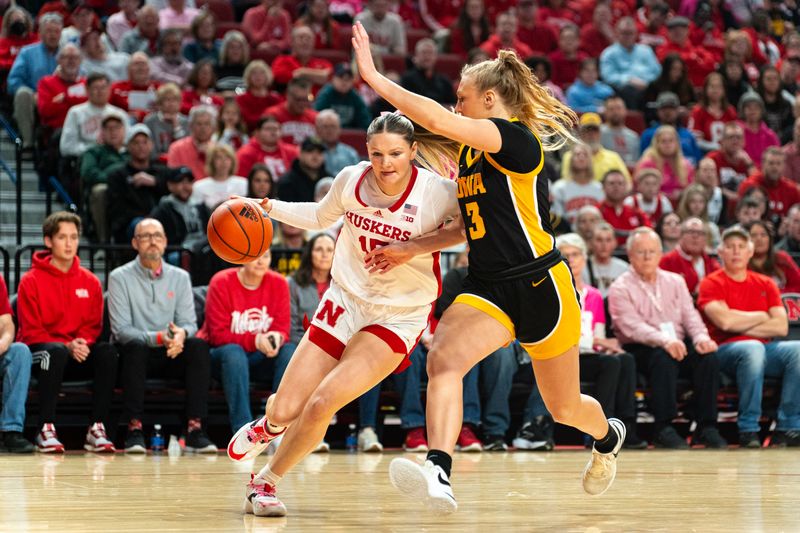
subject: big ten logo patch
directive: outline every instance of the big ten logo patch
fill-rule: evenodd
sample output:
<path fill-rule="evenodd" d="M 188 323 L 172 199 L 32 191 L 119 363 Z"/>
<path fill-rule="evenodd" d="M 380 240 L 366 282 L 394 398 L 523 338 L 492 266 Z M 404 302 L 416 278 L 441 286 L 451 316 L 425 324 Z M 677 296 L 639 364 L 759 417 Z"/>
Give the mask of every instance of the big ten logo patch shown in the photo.
<path fill-rule="evenodd" d="M 787 312 L 788 319 L 791 325 L 800 325 L 800 293 L 786 293 L 782 295 L 782 300 Z"/>
<path fill-rule="evenodd" d="M 325 300 L 315 318 L 321 321 L 325 320 L 330 327 L 335 327 L 340 317 L 344 312 L 344 308 L 340 307 L 330 300 Z"/>
<path fill-rule="evenodd" d="M 244 203 L 239 213 L 239 216 L 245 218 L 254 222 L 259 222 L 259 215 L 256 211 L 254 207 L 248 203 Z"/>

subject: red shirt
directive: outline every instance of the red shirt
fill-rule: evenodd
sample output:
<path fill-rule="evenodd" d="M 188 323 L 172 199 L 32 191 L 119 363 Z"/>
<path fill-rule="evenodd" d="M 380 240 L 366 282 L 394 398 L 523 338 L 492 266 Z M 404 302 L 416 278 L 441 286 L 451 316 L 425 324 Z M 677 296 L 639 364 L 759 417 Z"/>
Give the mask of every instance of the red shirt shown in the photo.
<path fill-rule="evenodd" d="M 551 81 L 563 89 L 564 89 L 575 81 L 577 77 L 581 61 L 589 57 L 583 51 L 578 51 L 575 59 L 569 59 L 564 56 L 563 52 L 559 49 L 549 54 L 548 57 L 550 59 L 552 67 L 551 72 Z"/>
<path fill-rule="evenodd" d="M 153 104 L 155 100 L 155 92 L 161 84 L 153 80 L 149 81 L 147 85 L 139 86 L 134 86 L 130 80 L 114 82 L 111 87 L 111 94 L 109 103 L 127 111 L 136 118 L 137 122 L 141 122 L 148 113 L 152 111 Z M 133 92 L 138 92 L 151 93 L 152 97 L 150 99 L 151 105 L 146 108 L 129 109 L 129 95 Z"/>
<path fill-rule="evenodd" d="M 263 5 L 259 5 L 246 10 L 242 22 L 242 30 L 254 48 L 262 42 L 272 43 L 280 50 L 287 50 L 290 45 L 290 35 L 292 27 L 291 15 L 284 9 L 280 7 L 270 9 L 271 16 Z"/>
<path fill-rule="evenodd" d="M 287 341 L 290 336 L 290 324 L 291 316 L 289 288 L 286 278 L 274 271 L 267 271 L 259 287 L 255 289 L 248 289 L 243 286 L 238 277 L 239 268 L 229 268 L 214 274 L 209 284 L 206 302 L 206 318 L 198 337 L 206 339 L 212 347 L 228 344 L 237 344 L 243 347 L 246 352 L 256 352 L 255 339 L 257 334 L 273 331 L 280 333 Z"/>
<path fill-rule="evenodd" d="M 741 183 L 747 178 L 749 171 L 749 166 L 742 162 L 733 163 L 728 160 L 724 153 L 718 150 L 707 153 L 707 157 L 715 161 L 719 174 L 721 187 L 734 191 L 738 190 Z"/>
<path fill-rule="evenodd" d="M 567 7 L 555 8 L 543 6 L 539 8 L 537 15 L 539 20 L 560 29 L 570 23 L 580 26 L 581 22 L 579 12 Z"/>
<path fill-rule="evenodd" d="M 426 0 L 427 14 L 432 17 L 443 27 L 447 28 L 457 19 L 459 12 L 464 4 L 463 0 Z"/>
<path fill-rule="evenodd" d="M 21 38 L 13 36 L 4 37 L 0 38 L 0 70 L 6 71 L 10 70 L 21 48 L 29 44 L 35 43 L 39 41 L 38 37 L 35 33 L 31 33 L 27 36 Z"/>
<path fill-rule="evenodd" d="M 521 60 L 534 55 L 533 50 L 526 44 L 516 37 L 510 47 L 503 45 L 497 35 L 491 35 L 486 41 L 479 46 L 490 58 L 496 58 L 499 51 L 501 50 L 510 48 L 514 50 Z"/>
<path fill-rule="evenodd" d="M 101 332 L 104 302 L 101 284 L 95 275 L 88 270 L 81 267 L 79 258 L 76 256 L 70 269 L 65 273 L 56 268 L 51 262 L 51 253 L 45 249 L 34 253 L 30 270 L 22 276 L 18 290 L 17 313 L 19 327 L 16 340 L 29 345 L 41 343 L 67 343 L 77 338 L 84 338 L 90 345 L 94 343 Z"/>
<path fill-rule="evenodd" d="M 517 38 L 537 54 L 546 55 L 557 49 L 558 33 L 556 29 L 549 25 L 544 23 L 538 23 L 530 28 L 524 27 L 520 25 L 517 31 Z"/>
<path fill-rule="evenodd" d="M 71 83 L 64 80 L 55 74 L 42 77 L 37 86 L 37 106 L 40 122 L 49 128 L 54 129 L 63 127 L 66 116 L 70 108 L 76 105 L 87 101 L 88 97 L 85 85 L 85 79 L 81 78 Z"/>
<path fill-rule="evenodd" d="M 640 208 L 624 205 L 616 209 L 608 201 L 603 201 L 599 207 L 604 220 L 614 227 L 618 242 L 618 246 L 624 246 L 630 232 L 635 229 L 642 226 L 651 227 L 650 219 L 646 215 Z"/>
<path fill-rule="evenodd" d="M 281 124 L 282 141 L 299 145 L 308 137 L 316 134 L 316 127 L 315 122 L 318 112 L 312 109 L 307 108 L 301 115 L 292 115 L 287 108 L 286 103 L 281 103 L 267 109 L 264 114 L 274 115 Z"/>
<path fill-rule="evenodd" d="M 181 114 L 188 115 L 192 107 L 199 105 L 210 105 L 219 108 L 224 104 L 224 97 L 214 94 L 201 95 L 193 89 L 187 89 L 182 92 L 182 101 L 180 111 Z"/>
<path fill-rule="evenodd" d="M 272 64 L 272 69 L 275 82 L 280 85 L 286 85 L 293 77 L 293 73 L 300 68 L 325 69 L 329 71 L 329 76 L 333 69 L 332 65 L 328 60 L 311 57 L 304 65 L 293 55 L 282 55 L 275 58 Z M 312 91 L 316 94 L 321 86 L 314 83 Z"/>
<path fill-rule="evenodd" d="M 208 175 L 205 168 L 206 160 L 206 152 L 198 150 L 191 136 L 187 136 L 172 143 L 169 148 L 167 154 L 167 166 L 174 167 L 186 166 L 192 171 L 195 181 L 203 178 Z"/>
<path fill-rule="evenodd" d="M 299 150 L 297 146 L 287 143 L 279 142 L 276 149 L 269 152 L 264 149 L 254 136 L 249 142 L 237 151 L 238 171 L 242 176 L 247 176 L 254 165 L 258 163 L 262 163 L 268 167 L 272 175 L 275 182 L 290 169 L 293 162 L 299 155 Z"/>
<path fill-rule="evenodd" d="M 782 302 L 778 288 L 774 281 L 766 276 L 747 270 L 746 279 L 740 282 L 732 279 L 721 269 L 705 277 L 700 284 L 697 306 L 701 311 L 711 337 L 720 345 L 741 340 L 756 340 L 766 343 L 771 339 L 756 338 L 736 333 L 723 331 L 710 321 L 704 312 L 705 306 L 714 301 L 721 301 L 726 303 L 729 309 L 743 311 L 761 311 L 768 312 L 771 307 L 782 307 Z"/>
<path fill-rule="evenodd" d="M 13 313 L 11 308 L 6 284 L 4 278 L 0 275 L 0 316 Z"/>
<path fill-rule="evenodd" d="M 684 254 L 679 246 L 671 251 L 663 255 L 658 266 L 665 270 L 679 274 L 683 277 L 691 294 L 696 294 L 700 279 L 698 274 L 694 267 L 690 257 Z M 720 269 L 719 263 L 713 258 L 704 253 L 702 257 L 706 276 Z"/>
<path fill-rule="evenodd" d="M 668 33 L 666 27 L 662 25 L 656 29 L 651 29 L 644 23 L 637 19 L 636 23 L 639 36 L 638 40 L 639 44 L 644 44 L 655 48 L 664 45 L 668 40 Z"/>
<path fill-rule="evenodd" d="M 581 28 L 580 35 L 580 49 L 591 57 L 599 57 L 605 48 L 613 44 L 604 34 L 597 29 L 593 23 L 588 23 Z"/>
<path fill-rule="evenodd" d="M 709 73 L 713 71 L 716 65 L 715 59 L 713 55 L 702 47 L 695 47 L 687 38 L 687 42 L 683 45 L 679 45 L 671 41 L 669 41 L 657 48 L 656 53 L 659 62 L 663 63 L 666 56 L 673 53 L 679 55 L 686 65 L 687 73 L 690 81 L 694 87 L 702 87 L 705 79 Z"/>
<path fill-rule="evenodd" d="M 800 292 L 800 269 L 789 254 L 782 250 L 775 250 L 775 267 L 783 273 L 784 279 L 772 277 L 778 286 L 781 293 L 795 293 Z"/>
<path fill-rule="evenodd" d="M 729 105 L 727 109 L 719 116 L 713 114 L 700 104 L 696 104 L 692 109 L 687 128 L 691 130 L 702 132 L 702 138 L 708 141 L 713 142 L 718 144 L 722 136 L 725 123 L 735 121 L 738 119 L 737 113 L 734 107 Z"/>
<path fill-rule="evenodd" d="M 246 125 L 249 132 L 252 132 L 256 127 L 258 121 L 264 113 L 266 109 L 281 103 L 285 100 L 283 96 L 276 92 L 271 91 L 265 96 L 257 96 L 247 91 L 236 96 L 235 100 L 239 106 L 242 118 Z"/>
<path fill-rule="evenodd" d="M 781 177 L 777 182 L 771 182 L 765 179 L 761 172 L 757 172 L 749 177 L 741 183 L 738 192 L 739 197 L 742 198 L 747 191 L 754 187 L 760 187 L 767 191 L 769 202 L 769 206 L 770 212 L 774 213 L 781 217 L 786 215 L 790 207 L 796 203 L 800 202 L 800 190 L 797 184 L 785 177 Z"/>

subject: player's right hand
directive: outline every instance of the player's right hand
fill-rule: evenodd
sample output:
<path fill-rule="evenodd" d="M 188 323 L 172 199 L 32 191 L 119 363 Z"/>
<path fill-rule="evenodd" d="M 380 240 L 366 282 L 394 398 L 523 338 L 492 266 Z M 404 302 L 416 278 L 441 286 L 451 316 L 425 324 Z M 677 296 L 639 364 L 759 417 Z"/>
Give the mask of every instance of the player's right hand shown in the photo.
<path fill-rule="evenodd" d="M 260 205 L 268 213 L 271 211 L 272 207 L 271 199 L 269 198 L 260 199 L 254 198 L 249 198 L 237 195 L 230 195 L 229 200 L 243 199 L 252 201 Z"/>

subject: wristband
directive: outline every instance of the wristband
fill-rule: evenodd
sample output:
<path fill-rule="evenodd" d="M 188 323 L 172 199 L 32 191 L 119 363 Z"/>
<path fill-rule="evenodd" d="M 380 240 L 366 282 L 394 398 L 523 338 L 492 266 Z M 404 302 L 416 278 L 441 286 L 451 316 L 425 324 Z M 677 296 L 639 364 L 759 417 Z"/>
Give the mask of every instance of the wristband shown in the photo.
<path fill-rule="evenodd" d="M 156 335 L 156 344 L 160 346 L 161 345 L 163 345 L 163 334 L 160 330 Z"/>

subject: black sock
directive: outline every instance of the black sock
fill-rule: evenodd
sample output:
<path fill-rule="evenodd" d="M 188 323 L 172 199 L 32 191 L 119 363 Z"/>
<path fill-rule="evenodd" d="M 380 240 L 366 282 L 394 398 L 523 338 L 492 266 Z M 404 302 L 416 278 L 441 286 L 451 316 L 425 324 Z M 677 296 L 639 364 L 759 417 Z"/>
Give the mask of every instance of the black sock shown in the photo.
<path fill-rule="evenodd" d="M 605 437 L 599 440 L 595 440 L 594 447 L 599 453 L 611 453 L 618 442 L 619 438 L 617 433 L 609 424 L 607 433 Z"/>
<path fill-rule="evenodd" d="M 435 465 L 441 467 L 449 479 L 451 473 L 452 463 L 452 457 L 444 451 L 432 449 L 428 451 L 426 459 L 430 461 Z"/>

